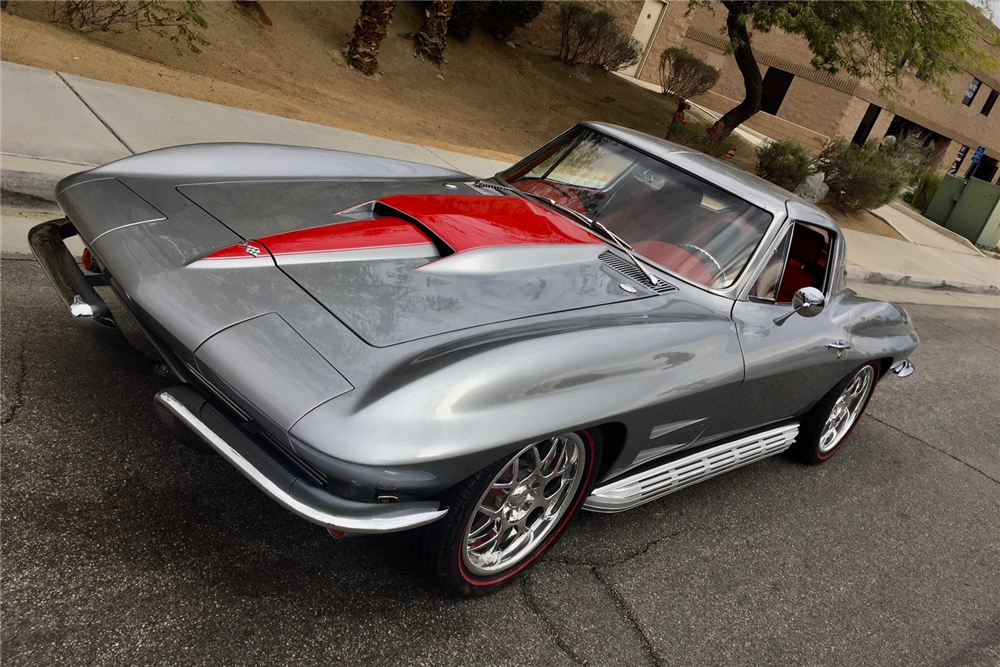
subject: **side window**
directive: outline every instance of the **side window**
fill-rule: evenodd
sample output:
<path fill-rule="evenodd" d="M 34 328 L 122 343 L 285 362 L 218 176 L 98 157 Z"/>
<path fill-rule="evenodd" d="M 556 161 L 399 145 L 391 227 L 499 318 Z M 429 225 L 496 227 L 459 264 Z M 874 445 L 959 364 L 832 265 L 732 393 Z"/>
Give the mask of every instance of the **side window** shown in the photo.
<path fill-rule="evenodd" d="M 765 265 L 749 294 L 752 298 L 780 303 L 790 303 L 795 292 L 804 287 L 811 286 L 824 291 L 828 284 L 829 264 L 831 253 L 831 235 L 825 230 L 802 223 L 795 223 L 790 231 L 775 248 Z"/>
<path fill-rule="evenodd" d="M 796 291 L 804 287 L 814 287 L 824 292 L 828 284 L 829 266 L 831 254 L 831 236 L 828 231 L 802 223 L 796 223 L 792 230 L 791 241 L 787 260 L 785 264 L 776 298 L 776 303 L 790 303 Z"/>
<path fill-rule="evenodd" d="M 781 242 L 776 245 L 748 296 L 761 300 L 775 301 L 779 283 L 786 258 L 791 238 L 791 232 L 787 232 Z"/>

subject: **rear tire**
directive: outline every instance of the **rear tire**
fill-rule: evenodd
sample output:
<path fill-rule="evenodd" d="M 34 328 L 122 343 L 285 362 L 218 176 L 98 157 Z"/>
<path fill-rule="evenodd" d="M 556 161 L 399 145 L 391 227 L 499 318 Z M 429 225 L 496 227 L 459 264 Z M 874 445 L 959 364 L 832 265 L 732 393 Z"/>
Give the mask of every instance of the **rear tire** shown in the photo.
<path fill-rule="evenodd" d="M 441 503 L 451 509 L 445 518 L 413 532 L 413 546 L 432 578 L 449 594 L 464 597 L 475 597 L 490 594 L 506 585 L 537 561 L 557 540 L 592 490 L 600 468 L 602 445 L 597 429 L 568 433 L 535 443 L 471 476 L 445 493 Z"/>
<path fill-rule="evenodd" d="M 798 437 L 793 451 L 800 460 L 808 464 L 820 464 L 832 458 L 841 448 L 853 432 L 861 418 L 872 396 L 880 374 L 879 362 L 873 361 L 863 365 L 848 375 L 829 391 L 803 419 Z"/>

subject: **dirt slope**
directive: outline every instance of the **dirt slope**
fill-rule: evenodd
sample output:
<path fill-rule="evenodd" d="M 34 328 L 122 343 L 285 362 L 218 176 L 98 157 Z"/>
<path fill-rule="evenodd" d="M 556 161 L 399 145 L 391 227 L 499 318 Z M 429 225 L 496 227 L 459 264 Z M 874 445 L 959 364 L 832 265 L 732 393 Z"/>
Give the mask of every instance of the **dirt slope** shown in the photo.
<path fill-rule="evenodd" d="M 524 155 L 581 119 L 608 121 L 659 135 L 664 132 L 673 109 L 668 99 L 593 68 L 568 68 L 544 53 L 528 48 L 511 49 L 478 30 L 466 44 L 453 39 L 445 53 L 450 63 L 440 68 L 414 58 L 412 34 L 419 28 L 420 7 L 401 1 L 379 57 L 385 75 L 375 82 L 349 70 L 339 52 L 349 39 L 359 9 L 356 2 L 288 2 L 262 3 L 273 25 L 268 27 L 244 13 L 232 2 L 206 2 L 203 13 L 210 27 L 203 35 L 212 43 L 195 55 L 150 32 L 83 35 L 46 23 L 49 3 L 14 1 L 0 16 L 0 56 L 6 60 L 381 136 L 504 159 Z"/>

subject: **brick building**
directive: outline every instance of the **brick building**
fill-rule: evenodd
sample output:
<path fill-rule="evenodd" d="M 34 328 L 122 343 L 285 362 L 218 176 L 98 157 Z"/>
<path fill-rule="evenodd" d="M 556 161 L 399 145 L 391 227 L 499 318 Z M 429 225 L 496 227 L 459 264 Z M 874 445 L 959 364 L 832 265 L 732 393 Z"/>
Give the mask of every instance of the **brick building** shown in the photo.
<path fill-rule="evenodd" d="M 934 157 L 942 169 L 966 177 L 974 170 L 970 160 L 979 145 L 987 149 L 973 176 L 993 182 L 998 180 L 997 160 L 1000 155 L 1000 75 L 996 72 L 974 70 L 952 78 L 949 88 L 956 100 L 949 101 L 931 88 L 923 88 L 915 78 L 904 83 L 900 98 L 890 101 L 882 98 L 870 84 L 845 75 L 830 75 L 811 68 L 812 54 L 803 38 L 778 31 L 753 34 L 754 50 L 764 78 L 762 110 L 745 125 L 775 139 L 793 139 L 815 153 L 833 136 L 858 142 L 903 134 L 925 143 L 934 142 Z M 721 71 L 721 78 L 712 91 L 693 100 L 697 104 L 723 114 L 743 99 L 743 81 L 734 59 L 723 52 L 728 41 L 723 32 L 725 9 L 697 7 L 692 11 L 684 0 L 640 0 L 623 2 L 599 1 L 644 47 L 640 63 L 619 73 L 656 84 L 660 53 L 669 46 L 682 46 Z M 518 38 L 546 48 L 558 49 L 558 3 L 547 3 L 542 15 L 522 31 Z M 998 28 L 975 11 L 975 18 L 986 28 L 1000 33 Z M 1000 49 L 988 47 L 1000 60 Z"/>

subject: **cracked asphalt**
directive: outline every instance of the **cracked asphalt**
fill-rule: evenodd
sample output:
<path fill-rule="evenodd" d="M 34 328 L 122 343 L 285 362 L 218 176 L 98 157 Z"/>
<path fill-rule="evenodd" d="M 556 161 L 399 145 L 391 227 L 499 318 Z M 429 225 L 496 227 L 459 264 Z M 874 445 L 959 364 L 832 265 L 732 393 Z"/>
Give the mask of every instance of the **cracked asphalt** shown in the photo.
<path fill-rule="evenodd" d="M 516 584 L 485 600 L 455 600 L 441 596 L 408 560 L 405 537 L 394 535 L 336 541 L 268 500 L 220 458 L 182 448 L 160 432 L 151 396 L 168 381 L 116 371 L 78 334 L 34 261 L 7 259 L 2 269 L 2 396 L 0 638 L 5 665 L 310 663 L 461 665 L 865 664 L 870 665 L 959 664 L 996 665 L 1000 660 L 1000 322 L 997 310 L 909 306 L 921 339 L 912 378 L 883 382 L 848 446 L 823 467 L 805 467 L 781 455 L 620 515 L 582 514 L 553 551 Z"/>

